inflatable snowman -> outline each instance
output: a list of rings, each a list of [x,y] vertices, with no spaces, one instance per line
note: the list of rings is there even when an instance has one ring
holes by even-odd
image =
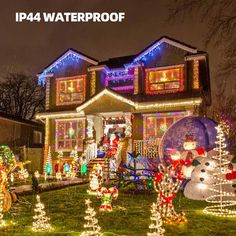
[[[215,179],[213,178],[213,174],[215,170],[216,164],[216,163],[213,159],[208,157],[204,158],[200,157],[198,157],[193,160],[193,165],[197,166],[193,169],[193,170],[191,174],[191,179],[186,185],[184,190],[184,194],[187,198],[195,200],[205,200],[205,199],[213,194],[212,190],[210,190],[210,185],[214,184],[215,183]]]
[[[182,166],[182,171],[184,175],[185,178],[190,178],[191,176],[191,174],[194,168],[194,166],[192,166],[192,162],[195,158],[200,156],[203,157],[205,156],[205,153],[203,149],[201,148],[197,149],[197,143],[193,136],[194,135],[186,135],[185,141],[184,141],[183,145],[184,151],[182,151],[181,156],[181,160],[184,161],[183,168]]]

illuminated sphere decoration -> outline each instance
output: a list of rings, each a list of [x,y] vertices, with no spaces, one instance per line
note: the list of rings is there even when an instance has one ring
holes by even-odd
[[[215,127],[217,124],[215,121],[209,118],[205,117],[192,116],[188,116],[179,120],[170,126],[161,139],[159,148],[160,152],[160,156],[163,161],[165,155],[165,151],[171,149],[175,149],[181,152],[189,148],[193,150],[196,145],[198,148],[202,148],[207,151],[215,147],[216,133]],[[191,143],[186,142],[186,136],[191,135],[196,139]]]

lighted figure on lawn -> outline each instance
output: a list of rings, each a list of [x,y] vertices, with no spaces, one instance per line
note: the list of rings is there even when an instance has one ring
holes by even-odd
[[[153,182],[154,184],[154,188],[158,195],[157,194],[157,199],[159,211],[165,223],[172,224],[178,224],[185,223],[188,221],[187,220],[183,213],[176,213],[175,208],[174,210],[173,202],[175,195],[178,191],[183,179],[183,175],[181,169],[176,170],[175,171],[172,165],[167,166],[163,166],[161,163],[158,168],[158,172],[155,177]]]
[[[149,226],[150,232],[147,233],[147,236],[164,236],[165,229],[162,227],[163,223],[162,220],[161,215],[158,211],[158,205],[157,203],[153,203],[151,207],[151,216],[150,218],[152,222]]]
[[[64,174],[65,174],[70,171],[70,167],[67,161],[64,163],[63,170]]]
[[[86,157],[84,156],[82,156],[82,159],[80,164],[81,166],[81,174],[82,176],[86,176],[87,174],[87,164]]]
[[[231,183],[228,187],[227,190],[228,190],[233,193],[236,194],[236,156],[232,157],[231,156],[231,160],[228,166],[229,173],[227,173],[225,177],[227,178],[225,179],[231,181]],[[235,197],[236,199],[236,196]]]
[[[235,193],[230,192],[225,190],[226,185],[232,184],[232,180],[227,180],[226,177],[229,172],[228,165],[231,163],[228,159],[228,152],[226,149],[227,146],[225,140],[225,136],[223,131],[223,127],[220,123],[216,128],[217,132],[216,142],[216,146],[214,149],[217,153],[213,158],[216,163],[215,172],[211,176],[216,180],[214,184],[211,185],[211,189],[214,193],[205,200],[208,202],[213,204],[206,207],[204,210],[205,213],[217,216],[226,217],[236,217],[236,211],[229,208],[231,207],[234,208],[236,203]]]
[[[102,235],[101,231],[101,227],[98,225],[98,221],[96,217],[96,213],[92,207],[90,206],[91,202],[91,200],[86,198],[85,203],[87,207],[86,212],[85,210],[86,216],[83,218],[86,220],[86,224],[84,224],[84,228],[87,229],[81,233],[80,236],[100,236]]]
[[[102,183],[103,173],[101,167],[100,163],[99,165],[98,163],[97,165],[95,165],[89,176],[90,181],[89,184],[89,190],[88,188],[87,192],[92,195],[96,195],[97,191],[97,190],[100,186]]]
[[[187,198],[197,200],[204,200],[208,197],[213,194],[212,190],[209,187],[217,181],[213,178],[212,173],[215,171],[216,163],[213,159],[208,157],[204,158],[200,157],[197,157],[197,158],[193,160],[193,166],[195,166],[194,170],[193,170],[191,175],[191,179],[186,185],[184,189],[184,194]]]
[[[8,189],[9,181],[8,181],[11,175],[18,167],[20,171],[25,167],[23,167],[25,163],[19,162],[17,163],[14,155],[10,148],[7,146],[0,146],[0,181],[1,191],[3,199],[3,203],[2,208],[3,206],[3,211],[7,211],[11,208],[12,204],[12,199],[13,199],[17,198],[11,193],[10,193]]]
[[[47,175],[51,175],[52,173],[52,162],[51,151],[51,147],[49,146],[47,158],[46,163],[45,171]]]
[[[106,211],[111,212],[112,210],[112,200],[116,200],[118,197],[118,189],[115,187],[105,188],[107,187],[101,187],[97,189],[97,195],[98,199],[101,199],[101,205],[99,209],[101,211]]]
[[[4,199],[2,189],[3,191],[3,187],[0,183],[0,228],[5,226],[6,224],[5,220],[2,218],[4,217],[3,212],[3,201]]]
[[[32,226],[32,230],[35,232],[48,232],[52,230],[52,228],[49,222],[50,218],[46,216],[46,213],[44,209],[44,204],[41,203],[40,196],[38,195],[36,195],[36,198],[37,202],[34,211],[35,211],[35,215],[33,217],[34,221]]]
[[[186,138],[183,144],[184,151],[181,154],[181,160],[183,160],[184,161],[182,171],[186,179],[191,177],[191,174],[194,168],[192,165],[192,162],[195,157],[202,155],[202,157],[205,153],[203,149],[201,148],[197,150],[197,143],[193,136],[194,135],[186,135]]]

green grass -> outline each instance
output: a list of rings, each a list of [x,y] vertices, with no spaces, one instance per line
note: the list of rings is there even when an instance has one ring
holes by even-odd
[[[85,206],[83,200],[89,197],[92,201],[92,205],[98,213],[97,215],[100,225],[107,236],[118,235],[143,236],[147,233],[150,222],[150,204],[156,200],[156,194],[128,194],[121,191],[117,200],[113,202],[114,211],[110,213],[98,212],[100,201],[94,196],[90,196],[86,193],[87,185],[82,185],[78,186],[70,187],[64,189],[47,192],[41,194],[41,199],[45,206],[48,215],[51,219],[51,223],[54,228],[53,233],[39,233],[36,235],[78,235],[83,230]],[[204,202],[188,200],[180,194],[176,197],[175,206],[176,210],[184,210],[189,222],[185,225],[176,226],[164,225],[167,236],[175,235],[202,236],[230,236],[236,235],[236,218],[226,219],[203,215],[202,210],[206,204]],[[33,212],[35,201],[35,196],[31,196],[20,197],[20,202],[13,207],[9,213],[3,217],[16,222],[16,226],[9,226],[5,229],[0,231],[0,235],[33,235],[31,229]]]

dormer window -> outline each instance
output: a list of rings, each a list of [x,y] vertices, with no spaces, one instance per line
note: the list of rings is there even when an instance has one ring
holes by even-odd
[[[64,78],[60,78],[56,80],[57,82],[57,97],[56,104],[59,105],[65,105],[78,104],[82,103],[85,99],[86,92],[85,83],[86,75],[82,75],[78,76]]]
[[[180,66],[176,66],[157,68],[147,69],[145,70],[146,74],[146,94],[153,94],[170,93],[180,91],[182,91],[184,87],[183,82],[183,65],[178,65]]]

